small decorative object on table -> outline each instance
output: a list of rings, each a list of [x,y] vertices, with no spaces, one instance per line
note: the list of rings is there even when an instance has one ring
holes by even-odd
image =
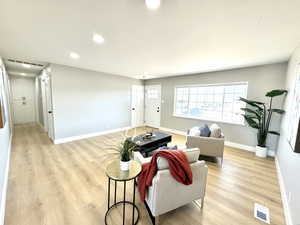
[[[143,140],[148,140],[152,138],[152,137],[156,137],[154,136],[156,135],[151,132],[148,132],[150,133],[146,133],[143,137]]]
[[[136,145],[132,142],[127,139],[125,139],[125,140],[121,145],[119,148],[120,156],[120,169],[123,171],[128,171],[129,169],[131,160],[132,152],[135,149]]]
[[[269,129],[271,121],[272,115],[273,113],[282,114],[285,112],[284,110],[272,107],[273,97],[279,96],[287,93],[286,90],[277,89],[267,92],[265,96],[270,98],[270,102],[269,102],[268,106],[263,102],[256,101],[245,99],[240,97],[240,101],[246,102],[246,108],[240,108],[245,112],[244,117],[249,126],[258,130],[257,135],[257,141],[258,143],[256,147],[256,156],[261,157],[267,157],[267,151],[266,142],[268,134],[281,135],[276,131],[270,131]]]

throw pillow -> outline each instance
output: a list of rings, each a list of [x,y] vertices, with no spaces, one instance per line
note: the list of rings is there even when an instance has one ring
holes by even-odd
[[[200,130],[200,136],[207,137],[209,137],[211,132],[210,129],[206,123],[203,127],[202,125],[199,130]]]
[[[194,126],[196,127],[192,127],[189,132],[189,135],[194,136],[200,136],[200,131],[198,126]]]
[[[210,132],[211,130],[210,137],[219,138],[221,137],[222,132],[220,127],[216,124],[212,124],[210,127]]]
[[[177,145],[173,146],[168,147],[170,146],[165,146],[159,147],[158,151],[159,150],[177,150],[177,148],[178,150]]]

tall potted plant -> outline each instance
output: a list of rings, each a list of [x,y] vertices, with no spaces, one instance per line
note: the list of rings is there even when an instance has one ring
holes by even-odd
[[[124,139],[126,140],[122,143],[121,144],[119,148],[120,156],[120,169],[124,171],[128,171],[130,166],[131,157],[132,155],[132,150],[133,152],[136,146],[135,145],[135,144],[127,139]]]
[[[267,106],[266,103],[247,99],[240,97],[240,101],[246,102],[246,108],[240,108],[245,112],[243,116],[250,127],[257,129],[257,137],[256,156],[261,157],[267,157],[267,149],[266,142],[268,134],[280,135],[280,133],[276,131],[269,131],[272,114],[275,113],[282,114],[286,111],[276,108],[272,108],[273,98],[287,93],[287,90],[276,89],[269,92],[267,92],[265,96],[269,98],[269,103]]]

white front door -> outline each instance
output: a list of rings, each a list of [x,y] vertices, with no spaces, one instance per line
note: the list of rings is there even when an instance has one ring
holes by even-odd
[[[13,115],[13,120],[14,124],[19,124],[30,123],[35,122],[35,82],[33,78],[29,78],[14,76],[12,76],[10,80],[11,86],[12,95]]]
[[[149,85],[145,86],[145,119],[146,125],[157,128],[161,127],[160,126],[160,121],[161,101],[161,85]]]
[[[140,85],[134,85],[132,86],[131,99],[131,112],[132,110],[131,117],[131,126],[134,127],[138,127],[143,125],[144,123],[144,86]]]

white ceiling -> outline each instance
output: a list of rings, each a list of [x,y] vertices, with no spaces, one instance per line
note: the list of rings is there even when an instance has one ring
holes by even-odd
[[[74,1],[66,0],[28,0],[24,1],[14,0],[0,0],[0,55],[6,58],[12,58],[24,60],[35,60],[72,66],[126,76],[137,77],[145,73],[153,77],[158,77],[190,73],[218,70],[284,61],[288,59],[294,49],[300,41],[300,0],[251,0],[246,1],[236,0],[161,0],[161,7],[157,10],[148,10],[143,0],[78,0]],[[94,32],[101,34],[105,40],[103,44],[98,45],[92,42],[92,36]],[[75,60],[68,57],[71,50],[81,55],[79,59]]]

